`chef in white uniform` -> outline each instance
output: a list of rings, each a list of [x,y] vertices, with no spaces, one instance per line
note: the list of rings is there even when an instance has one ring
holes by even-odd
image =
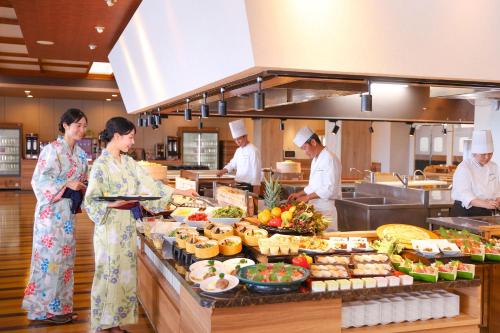
[[[239,148],[238,147],[232,159],[223,169],[218,171],[217,174],[219,177],[225,174],[236,170],[235,181],[250,191],[259,194],[262,175],[260,153],[255,145],[249,142],[245,125],[243,119],[230,122],[229,125],[232,136]]]
[[[338,157],[323,146],[318,136],[308,127],[303,127],[297,133],[293,141],[296,145],[305,151],[312,160],[308,185],[301,191],[290,195],[288,200],[294,200],[308,202],[312,203],[319,212],[332,221],[329,225],[327,231],[333,231],[337,230],[337,215],[334,200],[341,198],[341,163]]]
[[[491,161],[494,149],[492,135],[490,130],[473,131],[472,142],[470,150],[471,156],[467,158],[464,155],[464,160],[460,163],[455,172],[453,178],[452,198],[455,202],[451,212],[451,216],[485,216],[492,215],[495,209],[500,208],[500,177],[497,164]]]

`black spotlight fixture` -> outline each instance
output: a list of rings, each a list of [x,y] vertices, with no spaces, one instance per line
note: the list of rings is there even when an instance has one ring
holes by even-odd
[[[373,122],[371,122],[370,125],[369,129],[368,129],[370,134],[373,134],[374,133]]]
[[[207,102],[207,97],[208,97],[207,93],[203,93],[203,102],[201,105],[200,111],[202,119],[203,118],[208,118],[209,116],[209,106]]]
[[[442,134],[445,135],[447,135],[447,129],[445,124],[441,125],[443,126],[442,130]]]
[[[198,125],[198,129],[200,129],[200,131],[203,127],[202,117],[200,115]]]
[[[410,127],[409,136],[414,136],[416,128],[413,126],[413,122],[411,125],[410,123]]]
[[[143,123],[142,116],[143,115],[139,114],[137,120],[137,126],[139,127],[143,127]]]
[[[161,118],[162,120],[161,113],[161,109],[159,106],[157,109],[156,121],[157,125],[161,125]]]
[[[150,118],[149,116],[149,121],[153,130],[154,130],[158,129],[160,124],[160,120],[159,113],[157,114],[155,114],[155,110],[154,109],[151,113]],[[158,109],[159,111],[159,108]]]
[[[150,121],[149,117],[149,113],[148,112],[144,112],[146,113],[143,113],[143,127],[148,127],[149,125],[149,121]]]
[[[220,89],[220,92],[221,98],[218,102],[218,115],[221,116],[226,116],[227,114],[227,103],[224,99],[224,94],[225,90],[222,86]]]
[[[283,131],[285,130],[285,123],[286,119],[281,119],[280,122],[280,130]]]
[[[371,83],[372,82],[368,81],[368,94],[360,94],[361,100],[361,111],[364,112],[372,112],[372,102],[371,87]]]
[[[190,100],[188,97],[186,100],[186,108],[184,110],[184,119],[187,121],[191,121],[192,119],[192,110],[189,106]]]
[[[337,125],[337,121],[335,120],[333,121],[334,125],[334,126],[332,130],[332,134],[336,135],[340,129],[340,126]]]
[[[258,91],[254,93],[254,109],[257,111],[263,111],[265,107],[265,94],[261,89],[261,84],[263,80],[261,76],[257,77],[258,89]]]

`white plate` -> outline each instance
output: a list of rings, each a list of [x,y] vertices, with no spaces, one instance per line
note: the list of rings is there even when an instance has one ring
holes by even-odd
[[[223,263],[225,270],[228,274],[238,265],[240,265],[240,268],[247,266],[253,265],[256,263],[252,260],[247,258],[234,258],[224,261]],[[246,261],[245,263],[241,263],[241,260],[245,260]]]
[[[184,222],[188,225],[192,227],[200,228],[204,228],[208,222],[209,221],[189,221],[187,218]]]
[[[189,273],[189,278],[192,282],[197,283],[201,283],[204,279],[204,275],[208,273],[211,268],[215,268],[215,276],[217,276],[221,273],[225,273],[224,268],[204,266],[205,267],[200,267]]]
[[[210,217],[208,218],[210,222],[223,224],[227,225],[231,225],[237,222],[241,221],[242,218],[218,218]]]
[[[201,267],[209,266],[209,262],[213,261],[214,263],[214,267],[221,269],[219,270],[224,270],[224,266],[221,261],[215,260],[201,260],[203,261],[198,261],[194,263],[189,266],[189,271],[191,272]]]
[[[236,277],[229,274],[224,274],[224,278],[229,281],[229,285],[224,289],[221,289],[215,288],[215,283],[219,280],[219,276],[209,277],[211,278],[206,279],[200,283],[200,287],[204,292],[211,293],[220,293],[228,291],[236,287],[239,283],[239,279]]]

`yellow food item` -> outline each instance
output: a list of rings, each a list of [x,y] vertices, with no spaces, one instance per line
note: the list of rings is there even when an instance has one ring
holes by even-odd
[[[278,207],[274,207],[271,211],[271,215],[274,217],[280,217],[281,215],[281,209]]]
[[[411,243],[412,240],[423,240],[439,238],[433,233],[425,229],[416,226],[403,224],[387,224],[381,226],[376,229],[377,236],[381,239],[385,237],[388,238],[393,238],[403,244],[408,248],[412,248]]]
[[[195,256],[198,258],[202,259],[206,259],[211,258],[218,255],[219,253],[219,247],[217,241],[213,240],[208,240],[210,241],[200,241],[196,243],[195,248]]]
[[[223,254],[224,255],[234,255],[242,251],[242,241],[240,237],[236,236],[230,236],[218,241],[219,243],[219,252]]]
[[[282,212],[281,215],[282,222],[288,222],[292,219],[292,215],[294,215],[289,211],[284,211],[286,212]]]
[[[271,211],[270,211],[267,209],[265,209],[258,214],[258,218],[259,222],[265,225],[270,221],[272,217],[271,215]]]
[[[294,211],[295,213],[296,207],[296,206],[291,206],[288,211],[293,215]]]
[[[262,229],[249,229],[251,230],[247,230],[244,234],[244,241],[247,246],[258,246],[258,240],[261,238],[266,238],[268,237],[268,233],[266,230]]]

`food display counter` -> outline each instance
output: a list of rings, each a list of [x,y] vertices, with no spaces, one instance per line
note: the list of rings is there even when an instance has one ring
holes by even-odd
[[[166,259],[169,255],[167,242],[163,244],[162,250],[158,250],[150,240],[141,234],[137,239],[138,249],[138,296],[148,316],[158,332],[266,332],[282,330],[288,332],[394,332],[479,332],[481,304],[480,283],[478,279],[469,280],[441,281],[435,283],[415,282],[411,285],[402,285],[380,288],[313,292],[306,283],[297,291],[274,294],[267,294],[250,291],[242,284],[229,292],[217,294],[208,294],[187,280],[187,267],[172,259]],[[405,321],[405,309],[400,309],[403,322],[372,326],[366,326],[359,321],[368,310],[368,306],[388,297],[406,295],[411,299],[416,295],[440,293],[448,291],[459,297],[459,314],[450,318],[443,317],[436,319]],[[349,314],[358,321],[346,325],[345,320]]]

